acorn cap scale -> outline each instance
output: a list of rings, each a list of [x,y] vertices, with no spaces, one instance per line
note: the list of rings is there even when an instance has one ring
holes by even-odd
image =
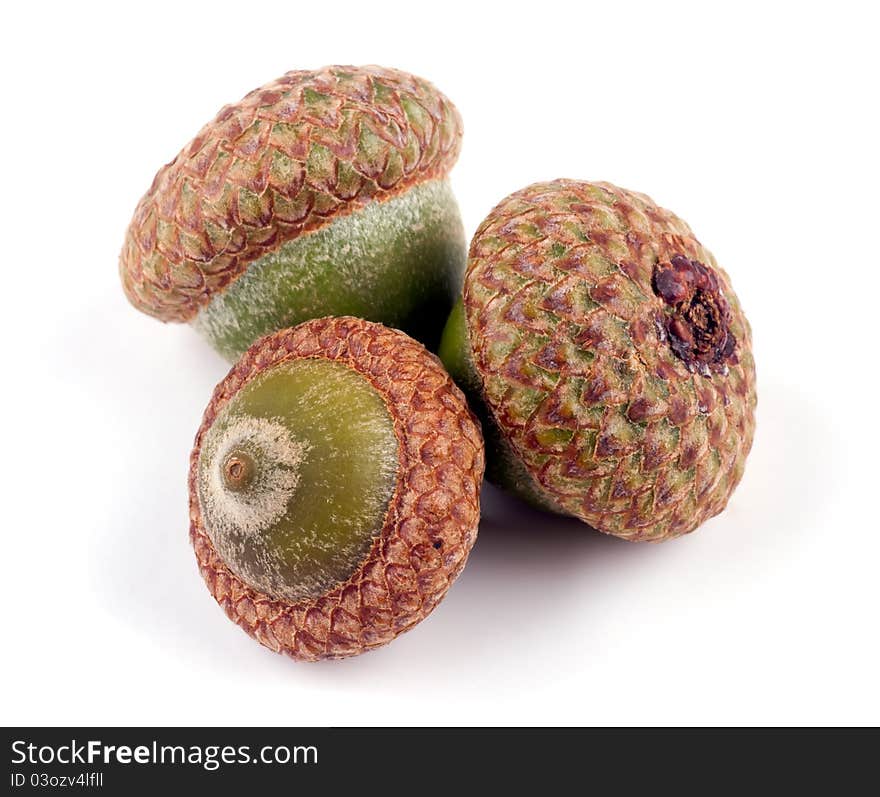
[[[196,439],[190,467],[190,534],[200,569],[210,590],[232,620],[269,648],[305,660],[351,656],[385,643],[423,619],[439,602],[464,565],[476,536],[483,462],[482,437],[461,393],[432,354],[401,332],[355,318],[318,319],[263,338],[251,347],[216,389]]]
[[[490,449],[487,475],[537,505],[577,517],[599,530],[631,540],[659,541],[689,532],[723,509],[741,477],[754,434],[755,375],[750,328],[728,277],[683,221],[642,194],[604,183],[560,180],[528,186],[503,200],[481,224],[471,244],[462,307],[452,314],[440,348],[445,360],[480,408]]]
[[[163,321],[191,321],[230,360],[263,334],[323,315],[355,314],[403,328],[434,345],[459,287],[465,260],[465,241],[459,213],[446,178],[459,153],[462,133],[460,116],[451,102],[427,82],[406,73],[382,67],[332,67],[311,71],[292,71],[226,107],[168,164],[161,169],[135,210],[120,256],[120,272],[125,293],[135,307]]]

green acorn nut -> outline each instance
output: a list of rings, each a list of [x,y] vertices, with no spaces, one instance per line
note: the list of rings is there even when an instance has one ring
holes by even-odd
[[[463,129],[456,108],[428,82],[403,72],[377,67],[333,67],[312,71],[293,71],[224,108],[157,176],[136,209],[119,259],[124,292],[135,307],[161,320],[191,322],[227,359],[234,360],[258,337],[312,318],[330,315],[354,315],[402,329],[435,349],[446,318],[459,292],[466,256],[466,244],[459,212],[446,177],[458,156]]]
[[[359,318],[322,318],[266,336],[254,344],[216,388],[195,441],[190,468],[190,536],[201,572],[211,592],[230,618],[265,646],[301,660],[349,657],[386,643],[430,614],[462,569],[476,537],[484,459],[480,430],[463,396],[434,355],[403,333]]]
[[[487,447],[487,477],[540,507],[579,518],[598,530],[630,540],[660,541],[687,533],[722,510],[741,478],[754,435],[755,377],[750,328],[728,277],[681,219],[643,195],[604,183],[559,180],[532,185],[504,199],[481,224],[471,244],[462,301],[452,310],[439,353],[480,414]]]

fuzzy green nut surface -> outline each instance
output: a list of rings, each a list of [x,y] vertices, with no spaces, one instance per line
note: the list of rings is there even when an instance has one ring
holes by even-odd
[[[199,464],[199,494],[207,531],[220,555],[250,586],[274,597],[292,600],[314,597],[348,578],[366,554],[381,526],[397,477],[397,443],[392,420],[381,398],[362,375],[329,360],[297,359],[269,369],[242,388],[217,417],[203,440]]]
[[[465,239],[457,206],[447,181],[431,180],[386,201],[368,203],[360,211],[338,218],[327,226],[293,240],[257,260],[228,289],[214,296],[195,318],[192,324],[228,359],[233,360],[256,339],[272,331],[326,315],[350,315],[381,322],[404,331],[435,349],[452,300],[460,289],[465,259]]]
[[[403,329],[433,349],[460,287],[467,254],[461,218],[447,178],[461,148],[461,120],[455,107],[428,82],[405,73],[378,67],[328,67],[320,70],[291,72],[222,110],[158,175],[136,209],[120,257],[120,271],[125,292],[135,307],[164,321],[190,321],[229,360],[237,358],[258,336],[316,317],[351,314]]]
[[[723,509],[741,478],[754,433],[756,397],[750,327],[726,273],[683,221],[644,195],[604,183],[558,180],[534,184],[503,199],[481,224],[471,244],[462,300],[450,315],[440,348],[441,355],[484,423],[488,478],[536,505],[573,516],[602,531],[631,540],[661,541],[689,532]]]

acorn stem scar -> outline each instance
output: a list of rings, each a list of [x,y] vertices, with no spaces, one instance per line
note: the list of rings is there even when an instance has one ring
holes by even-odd
[[[235,450],[228,454],[222,466],[223,480],[226,487],[233,491],[240,491],[246,489],[253,481],[256,471],[256,466],[252,457],[243,451]]]

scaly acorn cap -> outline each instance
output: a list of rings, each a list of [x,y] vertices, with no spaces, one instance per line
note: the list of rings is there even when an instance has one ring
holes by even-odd
[[[433,354],[401,332],[353,317],[317,319],[256,341],[215,390],[196,437],[190,463],[190,537],[202,575],[211,593],[229,617],[263,645],[300,660],[348,657],[385,644],[429,615],[462,569],[476,537],[484,457],[481,433],[464,397]]]
[[[754,435],[756,395],[750,328],[729,279],[683,221],[645,196],[610,184],[560,180],[532,185],[507,197],[491,211],[472,239],[463,297],[466,332],[481,399],[488,415],[487,442],[499,435],[501,454],[516,460],[494,471],[512,475],[507,485],[538,504],[579,518],[599,530],[631,540],[659,541],[686,533],[721,511],[741,478]]]
[[[137,207],[126,235],[120,259],[120,273],[126,296],[136,308],[163,321],[189,321],[216,294],[238,279],[256,259],[305,233],[314,231],[374,200],[387,200],[420,183],[446,175],[458,157],[462,134],[461,118],[452,103],[428,82],[401,71],[374,66],[362,67],[331,66],[315,71],[293,71],[245,96],[240,102],[227,106],[168,164],[161,169]]]

